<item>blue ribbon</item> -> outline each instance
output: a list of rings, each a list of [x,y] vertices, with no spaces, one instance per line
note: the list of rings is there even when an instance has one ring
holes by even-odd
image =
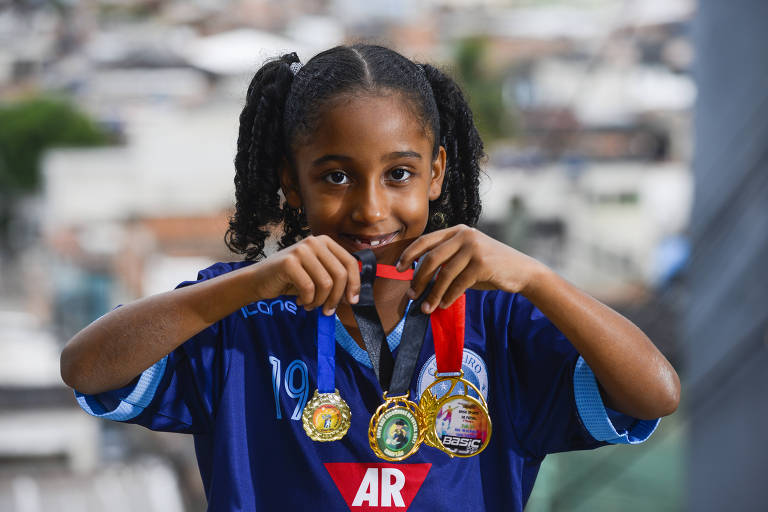
[[[333,315],[327,316],[322,313],[322,308],[317,308],[318,314],[317,330],[318,362],[318,374],[317,378],[318,386],[319,393],[333,393],[335,389],[335,324]]]

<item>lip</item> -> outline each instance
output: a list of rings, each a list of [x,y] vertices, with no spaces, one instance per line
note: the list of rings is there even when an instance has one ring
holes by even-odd
[[[400,231],[393,232],[382,234],[341,234],[342,238],[353,248],[353,252],[365,249],[374,249],[386,246],[395,240]]]

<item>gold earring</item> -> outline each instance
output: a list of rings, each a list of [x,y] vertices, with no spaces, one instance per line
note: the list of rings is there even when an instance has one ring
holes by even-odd
[[[435,228],[441,228],[445,227],[446,222],[446,218],[444,213],[440,211],[435,211],[432,215],[431,219],[432,223]]]

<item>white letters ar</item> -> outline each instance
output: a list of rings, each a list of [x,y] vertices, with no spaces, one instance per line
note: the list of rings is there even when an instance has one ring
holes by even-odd
[[[405,504],[401,495],[401,491],[405,484],[405,476],[403,472],[395,468],[381,468],[380,473],[378,468],[368,468],[358,489],[352,504],[353,507],[363,505],[388,507],[392,506],[405,508]]]

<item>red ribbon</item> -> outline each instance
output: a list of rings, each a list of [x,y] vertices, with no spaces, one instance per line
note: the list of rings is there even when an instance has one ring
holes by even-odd
[[[461,371],[465,331],[465,318],[466,298],[464,294],[445,309],[439,307],[432,312],[430,317],[434,342],[438,373],[452,373]]]
[[[408,281],[412,280],[414,271],[413,269],[409,269],[403,272],[398,271],[395,266],[390,265],[378,264],[376,271],[376,276],[379,277],[388,279]],[[358,268],[362,270],[362,263],[358,261]]]
[[[439,307],[432,312],[430,316],[436,356],[437,368],[438,373],[449,373],[460,372],[462,365],[465,325],[466,296],[463,294],[447,308],[443,309]],[[401,273],[393,265],[376,264],[376,276],[382,278],[407,281],[413,280],[414,269],[409,269]],[[358,261],[358,267],[362,269],[362,263]]]

